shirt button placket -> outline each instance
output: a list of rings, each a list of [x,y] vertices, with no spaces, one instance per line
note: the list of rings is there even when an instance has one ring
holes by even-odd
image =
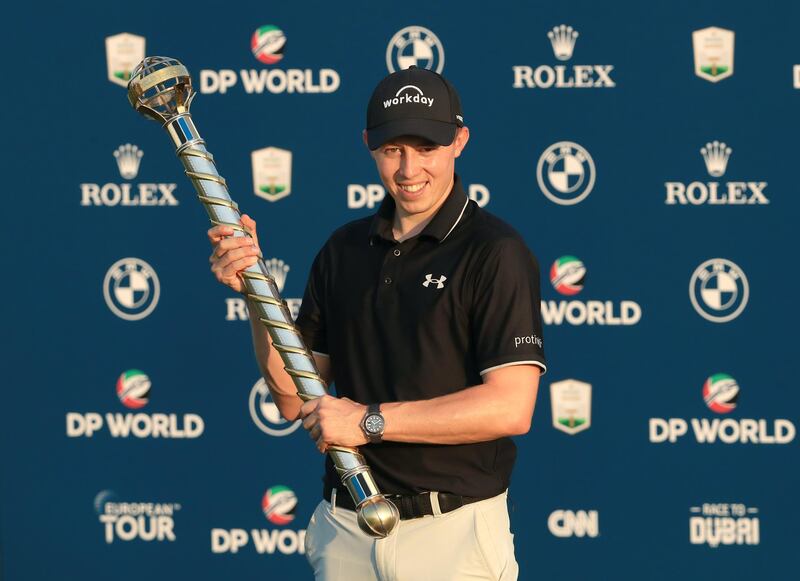
[[[392,259],[401,256],[402,252],[399,247],[395,247],[387,253],[384,262],[384,267],[382,273],[383,287],[385,288],[395,283],[396,274],[399,264]]]

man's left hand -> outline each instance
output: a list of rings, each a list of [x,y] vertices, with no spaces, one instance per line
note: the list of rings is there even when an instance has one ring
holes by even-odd
[[[367,409],[365,405],[359,404],[347,398],[337,398],[329,395],[326,395],[304,403],[300,409],[300,415],[303,420],[303,427],[308,431],[311,438],[316,444],[321,453],[325,453],[330,445],[349,447],[357,447],[367,443],[367,439],[360,427],[360,423]]]

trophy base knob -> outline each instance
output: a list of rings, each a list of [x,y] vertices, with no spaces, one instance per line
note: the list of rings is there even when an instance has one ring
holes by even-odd
[[[379,495],[366,500],[357,508],[357,522],[362,531],[371,537],[384,538],[390,535],[397,525],[400,519],[399,511],[395,505],[389,500],[384,497]]]

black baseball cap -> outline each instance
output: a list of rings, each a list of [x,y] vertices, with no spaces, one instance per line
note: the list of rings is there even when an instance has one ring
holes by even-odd
[[[454,87],[442,76],[429,70],[412,66],[407,69],[390,74],[379,83],[373,92],[368,105],[366,129],[369,150],[374,150],[390,140],[406,135],[422,137],[440,145],[450,145],[454,140],[457,128],[464,125],[460,99]]]

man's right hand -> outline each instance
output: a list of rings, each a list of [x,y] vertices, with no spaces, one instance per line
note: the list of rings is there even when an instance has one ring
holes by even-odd
[[[233,237],[234,229],[228,226],[215,226],[208,230],[208,237],[213,249],[209,260],[211,264],[211,270],[217,280],[237,292],[241,293],[244,287],[240,275],[242,271],[256,263],[261,255],[256,232],[256,222],[246,214],[241,217],[240,223],[252,233],[252,237],[247,236]]]

